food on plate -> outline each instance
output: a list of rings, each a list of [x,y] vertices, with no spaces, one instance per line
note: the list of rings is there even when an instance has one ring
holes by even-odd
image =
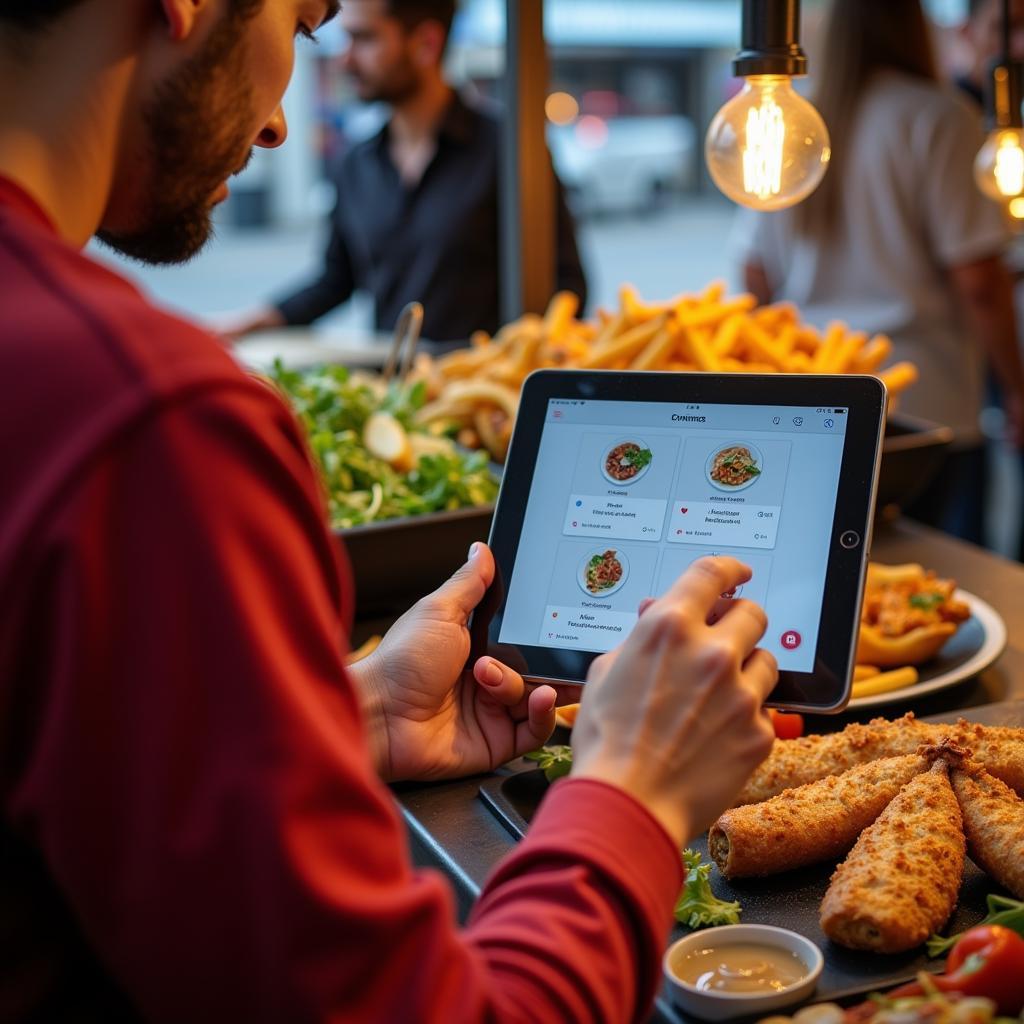
[[[777,739],[795,739],[803,735],[804,729],[804,720],[802,714],[781,712],[775,709],[769,709],[769,713],[775,733]]]
[[[970,607],[955,597],[956,581],[944,579],[916,564],[889,566],[871,563],[867,573],[857,656],[858,664],[887,668],[921,664],[935,656],[963,622],[970,618]]]
[[[959,720],[954,726],[921,722],[911,712],[896,720],[876,719],[867,724],[852,723],[839,733],[812,735],[784,742],[776,741],[769,756],[754,772],[739,796],[736,804],[757,803],[777,795],[784,790],[833,775],[839,775],[857,765],[881,758],[916,753],[920,744],[939,743],[945,736],[974,752],[975,759],[984,764],[987,770],[1024,796],[1024,728],[986,726]]]
[[[608,452],[605,458],[604,468],[609,477],[620,482],[629,482],[652,462],[652,452],[648,449],[635,442],[627,441],[616,445]]]
[[[479,331],[471,340],[471,347],[435,358],[419,355],[412,374],[426,385],[429,402],[416,417],[419,424],[460,438],[461,444],[484,447],[498,462],[505,459],[523,381],[534,370],[547,368],[616,369],[704,372],[805,373],[868,373],[884,380],[892,397],[914,382],[918,373],[911,363],[901,363],[882,369],[892,353],[891,341],[881,334],[871,339],[836,322],[823,333],[801,321],[797,310],[790,303],[758,307],[751,294],[728,298],[723,285],[716,282],[699,294],[683,295],[664,303],[644,303],[630,285],[620,290],[618,311],[602,311],[591,321],[577,320],[578,300],[569,293],[556,294],[543,317],[530,313],[500,329],[494,337]]]
[[[409,472],[414,466],[416,461],[409,434],[395,416],[387,412],[375,412],[367,419],[362,435],[364,444],[371,455],[386,462],[394,469],[400,472]]]
[[[960,809],[948,776],[948,765],[940,759],[927,771],[913,777],[861,837],[843,863],[836,869],[820,910],[821,929],[832,941],[849,948],[888,953],[904,952],[922,943],[948,921],[956,904],[963,875],[966,846]]]
[[[911,713],[895,721],[876,719],[867,725],[853,723],[840,732],[822,735],[811,735],[785,742],[776,741],[769,756],[755,771],[738,797],[737,804],[758,803],[778,795],[785,790],[834,775],[839,775],[853,767],[881,758],[915,753],[919,745],[932,739],[929,725],[919,722]]]
[[[1024,902],[995,894],[989,894],[987,898],[988,914],[979,926],[996,925],[1009,929],[1024,937]],[[929,939],[927,945],[928,955],[934,958],[943,956],[955,945],[965,933],[960,933],[949,937],[934,935]]]
[[[692,929],[738,924],[742,910],[739,902],[728,902],[715,897],[710,884],[711,864],[701,864],[701,855],[687,848],[682,854],[686,873],[683,886],[674,911],[676,920]]]
[[[724,813],[710,829],[708,839],[709,852],[725,878],[765,876],[837,858],[847,853],[861,835],[913,777],[928,769],[929,762],[918,754],[879,760],[860,765],[839,776],[832,776],[784,792],[763,803],[732,808]]]
[[[623,577],[624,571],[616,550],[610,549],[601,554],[594,554],[587,563],[584,573],[586,589],[591,593],[597,595],[604,593],[618,586]]]
[[[918,670],[912,664],[901,668],[888,670],[884,672],[873,666],[874,673],[870,676],[859,681],[855,679],[850,694],[855,698],[875,696],[900,689],[918,682],[919,678]]]
[[[1018,898],[1024,898],[1024,800],[972,758],[966,749],[946,741],[930,749],[928,756],[944,759],[950,768],[952,785],[961,808],[969,855],[988,874]]]
[[[270,381],[281,391],[304,428],[325,489],[331,523],[336,528],[347,528],[375,521],[489,504],[496,499],[498,483],[485,452],[461,452],[452,441],[417,426],[416,419],[425,402],[425,383],[383,385],[379,380],[352,374],[342,367],[326,367],[303,371],[288,371],[277,361]]]
[[[761,474],[761,470],[757,464],[757,460],[748,447],[740,445],[725,447],[714,455],[710,476],[712,480],[726,487],[740,487]]]
[[[543,770],[548,782],[553,782],[560,778],[568,775],[572,767],[572,747],[565,745],[550,745],[524,755],[524,759],[537,763],[538,767]]]
[[[576,703],[556,708],[555,715],[556,724],[562,728],[573,729],[579,712],[580,704]]]
[[[952,951],[941,974],[919,973],[917,980],[884,994],[874,993],[866,1001],[845,1010],[834,1004],[819,1004],[802,1009],[793,1018],[779,1017],[764,1018],[759,1024],[995,1024],[1001,1014],[1004,1024],[1013,1024],[1008,1018],[1018,1020],[1024,1005],[1024,938],[1008,928],[982,924],[951,940]]]
[[[971,728],[950,732],[949,738],[955,743],[971,750],[976,761],[980,762],[988,773],[1004,783],[1017,794],[1024,797],[1024,739],[991,740],[973,736]]]
[[[968,930],[955,943],[946,962],[944,973],[939,975],[920,974],[917,981],[900,987],[887,995],[891,1001],[935,992],[970,997],[981,997],[991,1001],[1001,1014],[1016,1016],[1024,1009],[1024,939],[1014,931],[998,925],[981,925]]]
[[[921,972],[918,982],[913,983],[914,995],[900,994],[912,990],[909,985],[887,994],[874,993],[863,1003],[845,1010],[836,1004],[826,1003],[813,1005],[800,1010],[792,1018],[779,1016],[764,1018],[758,1024],[1017,1024],[1000,1017],[999,1007],[994,998],[971,995],[965,996],[956,991],[941,991],[938,986],[939,977]]]

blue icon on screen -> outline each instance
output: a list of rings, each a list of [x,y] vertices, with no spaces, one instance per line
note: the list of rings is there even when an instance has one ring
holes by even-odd
[[[577,500],[575,504],[576,504],[576,507],[580,507],[582,506],[582,502],[581,500]]]
[[[830,429],[834,427],[834,419],[825,419],[824,424],[825,428]]]

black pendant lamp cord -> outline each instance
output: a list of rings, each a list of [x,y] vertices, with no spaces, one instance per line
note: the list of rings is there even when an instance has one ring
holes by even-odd
[[[1010,63],[1011,56],[1010,52],[1011,46],[1011,0],[1002,0],[1002,62],[1007,65]]]

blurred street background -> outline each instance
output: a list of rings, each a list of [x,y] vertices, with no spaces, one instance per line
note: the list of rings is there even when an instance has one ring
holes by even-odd
[[[569,194],[590,286],[589,313],[601,306],[615,307],[619,287],[628,281],[653,301],[700,289],[719,278],[738,291],[738,274],[728,242],[735,208],[713,188],[703,164],[703,138],[712,116],[739,86],[730,71],[740,32],[740,0],[545,0],[545,30],[552,62],[547,135],[555,166]],[[327,215],[335,198],[328,173],[349,147],[378,131],[387,110],[358,103],[339,65],[347,41],[336,21],[321,31],[318,45],[299,40],[295,72],[284,103],[290,137],[279,151],[256,150],[248,170],[231,182],[232,196],[217,212],[217,237],[197,259],[180,267],[151,268],[129,263],[94,243],[92,253],[122,271],[161,303],[187,315],[210,320],[272,299],[314,275],[323,257]],[[504,0],[462,0],[449,47],[449,79],[468,94],[499,103],[504,60]],[[1010,554],[1017,521],[1000,510],[1020,507],[1020,484],[1013,454],[993,444],[994,494],[989,513],[990,543]],[[937,48],[945,70],[952,76],[964,59],[957,27],[967,15],[967,0],[924,0],[935,24]],[[373,314],[368,301],[358,295],[312,327],[313,337],[353,344],[368,336]],[[803,0],[803,40],[814,73],[816,33],[823,0]]]

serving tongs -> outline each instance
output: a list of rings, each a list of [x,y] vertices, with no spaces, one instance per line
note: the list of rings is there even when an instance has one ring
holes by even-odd
[[[421,303],[414,301],[404,306],[396,325],[388,358],[383,371],[383,380],[388,384],[396,375],[399,382],[404,381],[412,367],[423,324],[424,309]]]

